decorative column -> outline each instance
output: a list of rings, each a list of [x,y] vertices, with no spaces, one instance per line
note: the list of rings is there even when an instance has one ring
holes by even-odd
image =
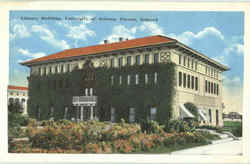
[[[80,118],[83,122],[83,114],[84,106],[81,106],[81,118]]]
[[[91,110],[90,113],[90,120],[93,120],[93,116],[94,112],[93,110],[93,106],[91,106],[90,109]]]

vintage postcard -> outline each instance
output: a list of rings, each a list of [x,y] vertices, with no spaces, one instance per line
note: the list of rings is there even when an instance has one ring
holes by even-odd
[[[247,119],[244,102],[244,94],[245,71],[244,64],[246,28],[246,18],[247,14],[244,9],[232,10],[175,10],[166,8],[161,10],[149,9],[142,10],[129,8],[120,10],[112,8],[95,9],[93,3],[91,8],[82,8],[62,10],[58,8],[46,10],[35,7],[31,10],[27,8],[8,9],[8,26],[9,48],[8,83],[6,90],[7,101],[5,106],[8,129],[7,140],[8,156],[12,158],[16,157],[23,158],[28,154],[33,157],[55,154],[64,156],[71,155],[71,159],[90,156],[105,158],[122,156],[119,160],[136,155],[139,159],[159,156],[161,163],[163,159],[198,156],[202,158],[221,157],[228,161],[232,158],[236,161],[242,161],[246,155],[244,149],[247,133],[243,133],[243,125]]]

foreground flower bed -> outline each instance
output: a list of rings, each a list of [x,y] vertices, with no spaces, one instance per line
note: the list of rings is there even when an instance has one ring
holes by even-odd
[[[142,132],[140,126],[137,124],[128,124],[124,122],[111,124],[112,123],[104,122],[91,121],[76,123],[65,120],[59,121],[48,121],[41,123],[42,127],[38,128],[35,122],[31,122],[28,126],[25,132],[29,140],[27,141],[11,142],[9,152],[16,153],[124,153],[143,152],[147,152],[160,147],[167,147],[171,148],[180,145],[201,144],[208,144],[212,135],[205,132],[196,132],[166,133],[160,126],[156,125],[158,130],[156,132],[148,134],[146,132]]]

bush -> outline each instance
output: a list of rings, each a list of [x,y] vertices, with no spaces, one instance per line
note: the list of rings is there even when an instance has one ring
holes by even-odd
[[[147,134],[156,133],[161,133],[163,132],[163,128],[155,121],[147,119],[148,120],[141,120],[140,122],[141,130],[144,134],[145,131]]]
[[[237,137],[242,137],[242,123],[237,125],[233,127],[232,128],[232,134]]]
[[[185,132],[194,131],[196,126],[195,122],[190,120],[189,122],[181,120],[170,120],[166,122],[164,127],[164,131],[168,133],[177,132],[177,133],[181,132]]]

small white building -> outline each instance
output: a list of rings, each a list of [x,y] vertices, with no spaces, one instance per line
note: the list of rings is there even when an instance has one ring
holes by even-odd
[[[17,86],[9,85],[8,88],[8,106],[11,103],[20,103],[23,108],[23,114],[26,115],[28,114],[27,109],[28,92],[28,88],[23,86]]]

